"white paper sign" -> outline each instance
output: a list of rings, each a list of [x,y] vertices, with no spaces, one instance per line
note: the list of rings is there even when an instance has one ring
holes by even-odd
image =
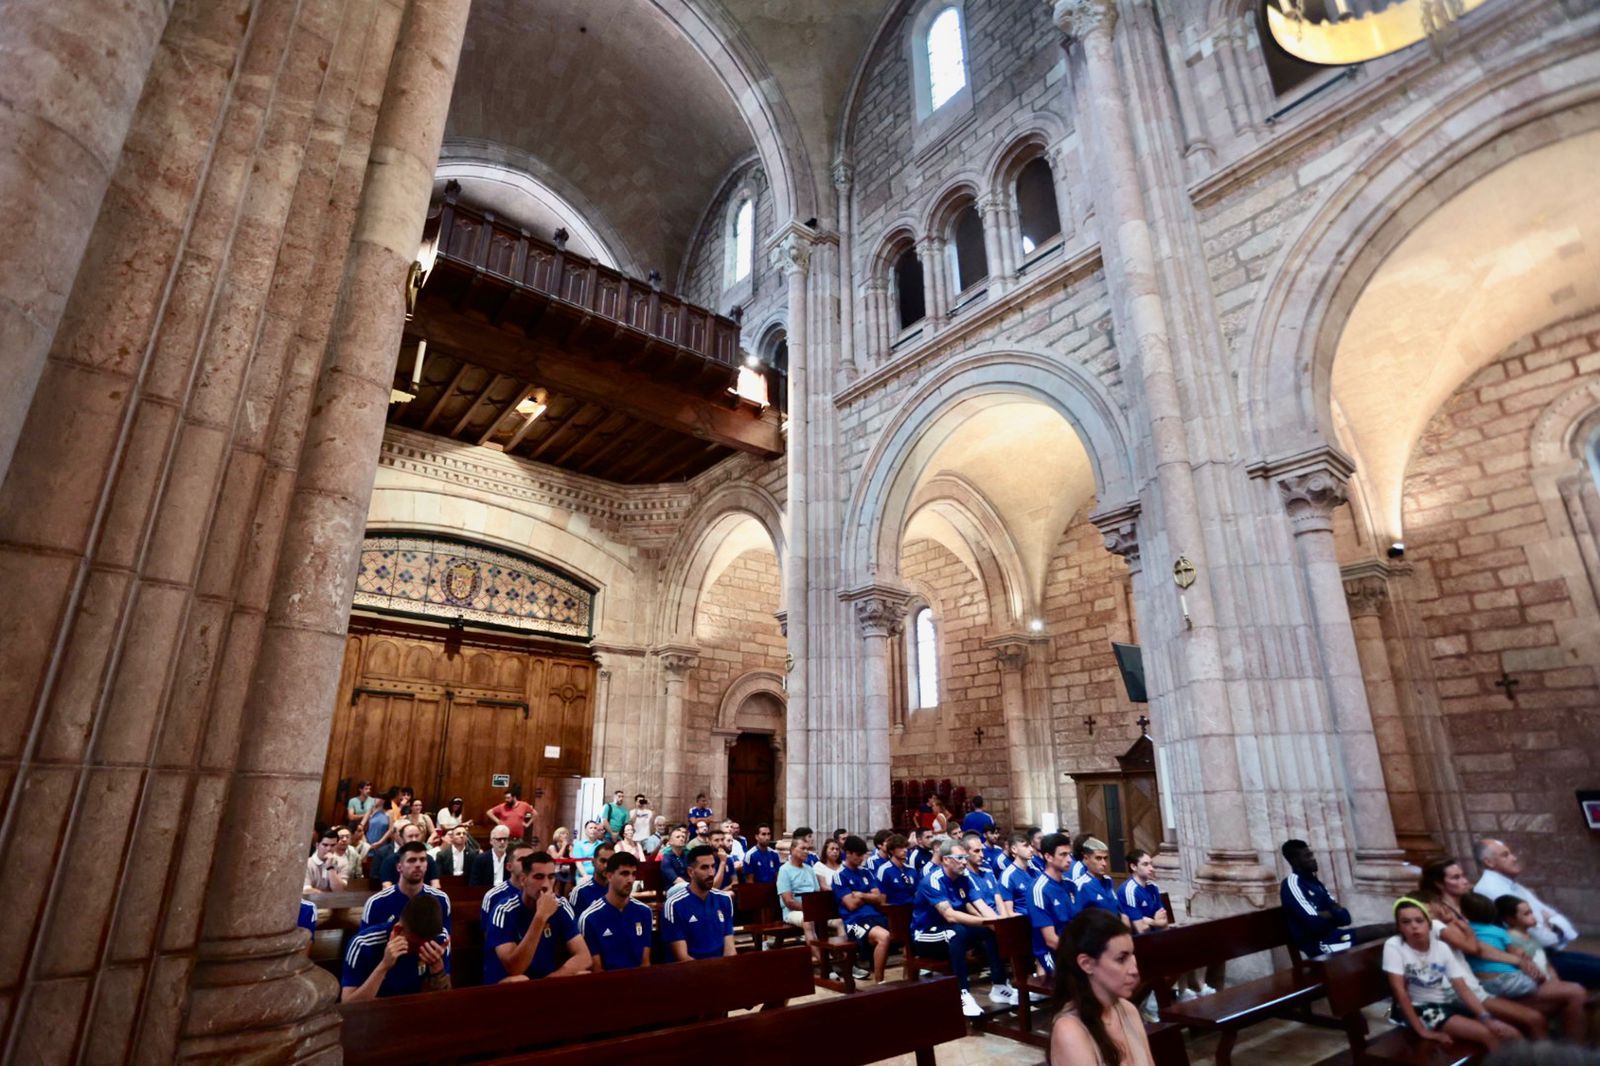
[[[554,745],[546,745],[544,748],[544,757],[548,759],[555,759],[560,757],[561,753],[561,747]]]

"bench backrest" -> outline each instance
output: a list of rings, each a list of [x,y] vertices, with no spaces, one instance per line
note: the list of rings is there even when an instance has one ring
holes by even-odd
[[[741,926],[750,923],[776,921],[781,913],[779,906],[775,883],[738,883],[732,887],[735,909],[735,924]]]
[[[1334,954],[1322,960],[1323,980],[1331,1015],[1343,1019],[1358,1014],[1369,1004],[1389,998],[1392,990],[1381,966],[1384,943],[1379,941]]]
[[[799,894],[799,899],[801,904],[803,920],[807,922],[824,923],[840,917],[837,900],[831,890]],[[826,935],[826,924],[817,924],[818,936]]]
[[[810,951],[795,948],[574,977],[472,988],[341,1005],[344,1061],[351,1066],[460,1060],[524,1049],[601,1039],[623,1031],[683,1024],[704,1016],[807,996],[813,992]]]
[[[959,1008],[959,987],[952,977],[919,982],[897,982],[775,1011],[763,1011],[715,1021],[607,1040],[600,1046],[588,1044],[496,1060],[490,1066],[590,1066],[598,1060],[647,1063],[651,1066],[703,1066],[709,1060],[772,1062],[798,1060],[780,1051],[809,1041],[814,1034],[842,1034],[842,1039],[830,1040],[822,1057],[830,1066],[863,1066],[965,1037],[967,1028]]]
[[[1292,961],[1299,963],[1298,954],[1289,943],[1287,926],[1280,906],[1194,924],[1153,931],[1134,938],[1140,972],[1147,980],[1170,977],[1211,964],[1281,947],[1289,949]]]

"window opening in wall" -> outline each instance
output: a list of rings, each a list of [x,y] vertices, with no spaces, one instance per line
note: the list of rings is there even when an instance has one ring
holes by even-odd
[[[909,694],[909,707],[914,710],[938,707],[938,659],[935,624],[932,609],[924,605],[915,611],[909,635],[910,668],[907,672]]]
[[[946,8],[936,16],[930,25],[927,37],[927,54],[929,70],[929,96],[932,109],[937,110],[957,94],[967,83],[960,14],[954,6]]]
[[[925,315],[925,302],[921,262],[913,249],[907,249],[895,261],[893,273],[900,329],[904,330],[921,321]]]
[[[787,365],[788,353],[786,335],[781,333],[771,338],[766,346],[765,362],[768,368],[769,384],[768,388],[770,401],[782,413],[787,413]]]
[[[1030,160],[1017,175],[1016,193],[1022,253],[1026,256],[1060,235],[1061,229],[1053,176],[1049,163],[1043,156]]]
[[[753,201],[746,197],[739,204],[736,210],[733,229],[734,257],[732,282],[736,283],[742,281],[750,275],[752,269],[754,246],[754,214]]]
[[[957,215],[952,234],[951,247],[957,292],[963,292],[988,277],[988,267],[984,245],[983,225],[980,215],[975,206],[970,204]]]

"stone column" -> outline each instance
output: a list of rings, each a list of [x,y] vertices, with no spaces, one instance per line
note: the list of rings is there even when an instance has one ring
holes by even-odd
[[[863,287],[865,316],[864,347],[860,354],[860,362],[864,367],[885,360],[891,347],[894,328],[893,313],[888,296],[888,285],[883,279],[874,277],[868,280]]]
[[[1429,830],[1422,799],[1420,785],[1383,627],[1382,614],[1390,599],[1385,565],[1376,559],[1341,568],[1344,588],[1375,735],[1382,762],[1383,774],[1399,846],[1412,856],[1439,854],[1442,847]]]
[[[610,727],[610,690],[613,672],[609,667],[607,657],[597,653],[596,690],[592,705],[594,717],[594,738],[590,760],[590,775],[603,777],[613,761],[608,759],[606,750]]]
[[[1000,673],[1002,709],[1006,726],[1009,767],[1011,823],[1015,825],[1037,824],[1040,812],[1034,788],[1038,762],[1030,734],[1024,673],[1029,659],[1028,641],[1020,635],[1006,635],[985,643],[994,650]]]
[[[1120,306],[1127,326],[1119,332],[1118,353],[1141,381],[1155,477],[1154,498],[1160,509],[1158,525],[1174,555],[1183,553],[1196,565],[1196,581],[1187,591],[1188,621],[1178,624],[1171,604],[1142,613],[1144,628],[1156,650],[1182,660],[1184,692],[1153,692],[1162,710],[1185,720],[1173,733],[1176,742],[1187,746],[1186,762],[1197,770],[1185,776],[1189,787],[1200,793],[1207,839],[1198,877],[1220,893],[1258,896],[1275,878],[1253,846],[1236,728],[1223,666],[1222,646],[1203,552],[1205,543],[1186,428],[1186,414],[1179,393],[1167,321],[1122,80],[1112,36],[1117,16],[1113,0],[1056,0],[1053,14],[1058,25],[1082,51],[1085,76],[1079,91],[1086,94],[1076,112],[1088,116],[1098,155],[1098,226],[1111,279],[1112,300]],[[1140,605],[1155,608],[1157,598],[1148,595]]]
[[[852,256],[853,220],[851,191],[853,180],[853,165],[843,158],[834,162],[832,176],[836,194],[836,214],[839,238],[837,291],[840,295],[839,305],[840,321],[840,367],[846,379],[854,379],[858,371],[856,352],[855,312]]]
[[[1291,521],[1311,608],[1325,687],[1340,749],[1335,764],[1342,772],[1345,800],[1351,814],[1356,881],[1373,891],[1403,892],[1416,885],[1417,869],[1405,863],[1397,842],[1359,656],[1347,608],[1332,524],[1332,511],[1346,501],[1346,481],[1353,468],[1347,459],[1327,448],[1296,462],[1291,468],[1276,471],[1278,487]]]
[[[948,305],[945,298],[945,280],[948,273],[943,252],[945,242],[935,237],[926,237],[918,242],[918,254],[924,282],[925,322],[931,332],[937,332],[942,326],[948,313]]]
[[[305,856],[301,841],[278,827],[309,824],[315,811],[360,549],[404,321],[404,287],[420,238],[469,9],[469,0],[411,0],[389,72],[331,335],[285,530],[274,594],[247,706],[244,731],[206,901],[204,935],[191,988],[183,1058],[243,1059],[271,1048],[284,1062],[319,1052],[336,1022],[332,983],[300,954],[305,938],[283,920],[299,897]]]
[[[991,292],[998,295],[1006,291],[1014,279],[1014,270],[1007,255],[1009,235],[1002,198],[995,196],[987,196],[982,199],[979,206],[983,217],[986,254]]]
[[[655,649],[663,671],[665,733],[663,749],[663,785],[659,809],[668,812],[686,811],[692,797],[688,795],[684,768],[685,745],[688,739],[685,702],[685,686],[690,674],[699,664],[698,649],[687,645],[665,645]]]
[[[891,825],[889,729],[892,692],[890,641],[903,632],[904,614],[908,596],[904,590],[877,584],[847,592],[844,598],[854,606],[863,641],[861,655],[861,697],[864,725],[867,826]]]
[[[785,441],[786,479],[785,519],[786,551],[783,592],[789,662],[786,729],[792,751],[784,785],[786,808],[796,812],[808,812],[810,795],[811,729],[808,700],[809,644],[809,549],[807,448],[809,444],[809,324],[807,318],[807,277],[812,249],[808,233],[793,222],[777,235],[771,251],[771,263],[786,281],[788,310],[789,402]]]
[[[133,0],[109,5],[101,0],[10,0],[0,18],[0,184],[0,229],[7,237],[0,255],[0,352],[4,352],[8,380],[0,396],[0,483],[9,467],[21,430],[151,67],[174,0]]]

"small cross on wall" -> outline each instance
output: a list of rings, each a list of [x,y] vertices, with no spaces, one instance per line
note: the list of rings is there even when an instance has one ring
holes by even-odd
[[[1083,718],[1083,723],[1085,726],[1089,735],[1093,736],[1094,728],[1096,721],[1093,715],[1088,715]]]
[[[1516,699],[1515,688],[1520,684],[1520,680],[1510,676],[1507,672],[1503,671],[1500,679],[1494,682],[1495,686],[1503,689],[1507,698],[1510,702],[1515,703]]]
[[[1142,735],[1147,735],[1150,722],[1147,716],[1142,715],[1136,720],[1136,724],[1140,727]]]
[[[980,726],[974,729],[973,733],[976,743],[981,746],[985,732]]]

